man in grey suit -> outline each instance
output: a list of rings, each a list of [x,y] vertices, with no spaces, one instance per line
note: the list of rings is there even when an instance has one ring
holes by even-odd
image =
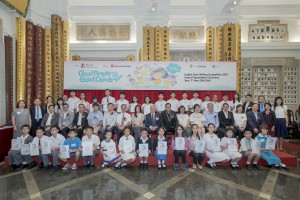
[[[59,117],[60,117],[58,113],[55,113],[55,110],[54,105],[49,105],[48,107],[49,113],[46,113],[43,118],[41,124],[41,128],[42,126],[45,130],[45,135],[49,137],[50,135],[51,137],[50,127],[57,126],[58,126],[59,121]]]
[[[26,167],[28,167],[30,169],[37,165],[36,164],[36,163],[29,154],[29,152],[28,151],[28,155],[22,155],[21,153],[21,149],[19,150],[13,150],[11,149],[8,153],[10,169],[12,171],[16,170],[18,171],[23,169]],[[29,125],[26,124],[22,126],[21,131],[22,129],[22,135],[17,139],[20,139],[20,144],[29,144],[33,139],[31,135],[29,135],[30,130]]]
[[[67,134],[72,127],[73,126],[74,112],[70,111],[69,110],[69,105],[67,103],[63,103],[63,112],[60,113],[59,123],[59,127],[63,136],[66,137],[67,135]]]

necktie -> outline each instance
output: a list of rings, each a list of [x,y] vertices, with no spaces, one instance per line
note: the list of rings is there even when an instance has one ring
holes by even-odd
[[[153,113],[152,116],[152,123],[155,124],[155,117]]]
[[[36,121],[40,120],[39,119],[39,109],[38,108],[40,107],[36,106]]]
[[[107,97],[107,103],[109,103],[109,97]]]
[[[121,126],[124,126],[125,116],[123,112],[123,114],[121,124]]]
[[[41,144],[41,139],[39,139],[39,147]]]
[[[260,108],[261,106],[260,111],[263,112],[264,110],[263,104],[260,104]]]

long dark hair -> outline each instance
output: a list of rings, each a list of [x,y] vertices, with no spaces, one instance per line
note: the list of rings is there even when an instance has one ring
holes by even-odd
[[[198,138],[200,141],[200,137],[197,130],[196,138]],[[198,129],[198,126],[197,124],[193,124],[192,126],[192,130],[194,126],[197,127],[197,129]],[[192,132],[191,136],[194,134],[193,131]]]
[[[242,112],[240,113],[244,113],[244,110],[242,105],[240,104],[238,105],[237,105],[236,109],[236,113],[238,113],[238,108],[241,107],[242,107]]]
[[[281,99],[281,104],[279,105],[283,107],[283,101],[282,97],[278,96],[277,96],[274,101],[274,111],[275,109],[278,105],[277,104],[277,100],[280,99]]]
[[[178,110],[178,114],[182,113],[180,111],[183,107],[184,111],[184,114],[186,114],[186,111],[184,106],[182,105],[181,105]]]
[[[60,109],[62,109],[59,104],[58,102],[61,101],[63,102],[62,105],[64,102],[62,98],[58,98],[57,101],[57,105],[58,109],[62,110]]]
[[[175,137],[179,136],[178,135],[178,132],[177,131],[179,127],[182,129],[182,137],[185,137],[185,134],[184,129],[182,125],[178,125],[175,130]]]
[[[142,110],[140,105],[136,105],[135,107],[134,116],[137,117],[137,107],[139,107],[141,113]]]
[[[239,103],[240,101],[240,94],[239,93],[235,93],[234,96],[236,95],[238,95],[238,99],[237,99]],[[236,100],[235,97],[233,97],[233,102],[234,104]]]

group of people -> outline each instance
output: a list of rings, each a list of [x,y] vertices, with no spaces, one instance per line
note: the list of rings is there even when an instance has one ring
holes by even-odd
[[[120,99],[116,101],[114,97],[110,96],[110,90],[107,89],[101,103],[97,101],[97,97],[93,97],[93,103],[86,102],[84,93],[80,93],[80,99],[76,97],[76,91],[70,91],[70,99],[65,95],[54,105],[52,96],[47,97],[46,104],[42,107],[40,98],[35,99],[34,104],[30,109],[26,109],[25,102],[20,100],[17,108],[12,114],[12,121],[14,128],[14,138],[22,138],[23,143],[39,142],[50,139],[51,143],[51,154],[41,154],[39,158],[41,162],[40,168],[59,168],[60,145],[69,145],[70,157],[75,157],[75,163],[69,163],[67,159],[61,158],[66,164],[63,169],[71,168],[75,170],[82,151],[81,141],[92,141],[94,153],[89,162],[83,155],[84,167],[94,168],[94,159],[99,153],[103,154],[104,160],[102,168],[111,163],[116,163],[115,168],[120,168],[135,161],[136,153],[140,156],[140,169],[147,169],[147,162],[149,155],[153,152],[157,159],[159,169],[165,169],[168,150],[162,155],[160,145],[167,141],[166,134],[174,134],[171,144],[175,158],[174,163],[174,168],[179,170],[179,158],[182,157],[182,167],[187,170],[186,151],[193,159],[193,168],[202,168],[201,164],[206,155],[209,159],[207,166],[216,170],[216,163],[231,160],[232,169],[240,169],[238,163],[242,156],[247,158],[247,168],[250,169],[250,163],[253,159],[253,166],[259,170],[257,162],[260,156],[272,166],[287,168],[270,149],[264,149],[266,137],[277,136],[277,149],[282,150],[283,138],[287,136],[287,109],[281,97],[276,97],[273,106],[265,101],[264,95],[258,98],[258,103],[254,103],[250,94],[246,95],[246,102],[241,102],[239,93],[234,94],[234,100],[229,102],[227,93],[222,95],[223,101],[218,102],[218,96],[214,94],[211,102],[209,95],[205,95],[205,101],[200,100],[198,91],[193,91],[193,98],[189,100],[186,92],[182,92],[182,99],[177,101],[175,92],[170,93],[171,98],[165,102],[163,92],[159,92],[158,99],[153,105],[149,96],[144,97],[144,103],[140,105],[136,96],[132,97],[131,103],[125,99],[125,92],[120,92]],[[11,169],[20,169],[34,167],[35,163],[29,155],[21,155],[21,151],[11,150],[9,154]],[[235,151],[228,151],[228,138],[234,138],[240,140],[241,144],[240,149]],[[253,138],[260,141],[261,151],[258,155],[253,153],[251,145]],[[177,149],[180,136],[184,138],[184,147]],[[202,140],[205,147],[204,151],[196,151]],[[147,144],[148,153],[139,149],[142,144]],[[215,141],[220,140],[219,150],[213,149]],[[53,163],[49,162],[48,156],[53,156]],[[158,134],[152,142],[151,134]],[[112,137],[117,134],[115,143]],[[119,153],[116,148],[117,142]]]

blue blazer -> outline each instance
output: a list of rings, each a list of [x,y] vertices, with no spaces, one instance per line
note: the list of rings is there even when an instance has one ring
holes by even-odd
[[[153,121],[151,115],[153,114],[151,113],[150,113],[146,115],[145,120],[145,125],[148,129],[151,125],[153,127],[157,126],[158,128],[160,125],[160,115],[159,113],[155,113],[155,121]]]
[[[262,123],[263,125],[263,118],[262,114],[258,112],[257,115],[257,121],[255,115],[253,111],[250,111],[246,113],[247,119],[247,128],[251,130],[255,129],[255,128],[259,129],[259,127]]]

